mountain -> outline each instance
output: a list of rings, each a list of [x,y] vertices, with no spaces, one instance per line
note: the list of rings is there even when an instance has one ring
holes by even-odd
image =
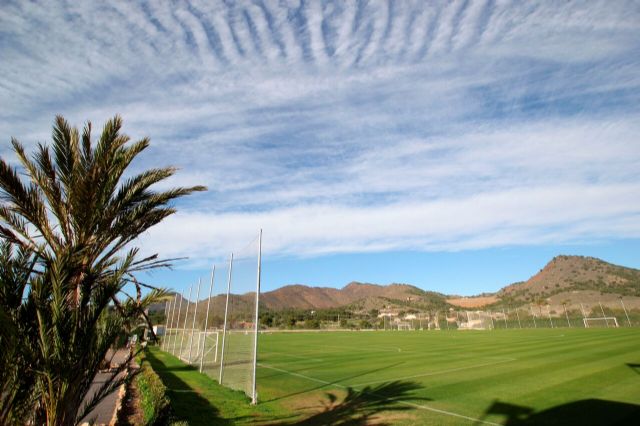
[[[559,255],[555,257],[536,274],[526,281],[509,285],[494,293],[486,293],[473,297],[447,296],[439,293],[427,291],[407,284],[396,284],[382,285],[367,283],[352,282],[340,289],[325,287],[311,287],[299,284],[285,286],[272,291],[261,293],[261,309],[273,310],[294,309],[304,310],[342,308],[356,312],[367,312],[374,309],[390,308],[397,310],[422,309],[439,309],[455,306],[465,309],[481,308],[485,306],[516,306],[544,300],[553,305],[568,303],[598,303],[618,303],[619,296],[624,296],[629,306],[640,308],[640,270],[616,265],[591,257]],[[252,312],[255,293],[232,294],[229,301],[232,311],[245,314]],[[211,299],[211,312],[224,312],[226,298],[223,294]],[[184,301],[182,308],[184,313],[187,305],[191,311],[194,303]],[[156,309],[164,309],[164,304],[159,304]],[[198,303],[208,303],[205,298]],[[181,298],[178,294],[178,304]]]
[[[352,305],[351,309],[360,310],[380,309],[388,305],[399,306],[426,305],[435,303],[440,304],[444,303],[444,296],[433,292],[427,292],[411,285],[401,284],[380,285],[367,283],[351,282],[341,289],[321,287],[311,287],[299,284],[286,286],[279,289],[261,294],[261,304],[268,309],[277,310],[286,308],[305,309],[321,309],[334,308]]]
[[[505,287],[496,294],[502,301],[511,303],[526,302],[533,302],[539,299],[550,299],[554,303],[571,302],[590,301],[595,297],[603,301],[617,300],[619,296],[631,297],[635,298],[640,297],[640,270],[612,264],[592,257],[559,255],[555,257],[542,269],[527,281],[513,284]]]

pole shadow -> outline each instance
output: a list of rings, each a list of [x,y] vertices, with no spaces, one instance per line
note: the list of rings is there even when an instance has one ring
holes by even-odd
[[[506,426],[555,425],[572,426],[584,425],[617,426],[636,424],[640,418],[640,405],[615,401],[611,401],[596,399],[587,399],[574,401],[537,412],[532,408],[509,403],[496,400],[485,412],[476,424],[480,425],[488,416],[500,416],[504,419],[499,421]]]
[[[640,375],[640,363],[627,363],[626,365],[630,368],[635,372]]]

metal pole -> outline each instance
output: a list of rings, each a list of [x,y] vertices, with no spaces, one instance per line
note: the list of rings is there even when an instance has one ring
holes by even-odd
[[[488,313],[489,311],[490,320],[491,318],[492,329],[495,329],[495,327],[492,313],[489,309]]]
[[[174,320],[176,314],[175,310],[177,303],[178,298],[176,293],[175,297],[174,295],[174,300],[173,307],[171,317],[171,328],[175,329],[175,325]],[[169,339],[167,339],[167,343],[166,350],[168,353],[170,345]]]
[[[567,312],[566,307],[566,303],[563,303],[563,307],[564,309],[565,315],[569,329],[571,327]]]
[[[601,309],[603,319],[605,319],[606,324],[607,328],[609,328],[608,321],[606,318],[601,302],[599,300],[599,305]]]
[[[518,308],[516,308],[516,314],[519,327],[520,330],[522,328],[521,323],[519,316]]]
[[[585,319],[586,317],[583,304],[581,303],[580,303],[582,315],[583,315],[583,324],[585,328],[589,328],[588,327],[587,323]]]
[[[554,328],[554,323],[553,325],[552,319],[550,313],[550,305],[547,305],[548,309],[548,315],[550,322],[551,328]]]
[[[210,305],[211,300],[215,274],[215,264],[212,269],[210,284],[209,293],[207,304],[206,317],[205,315],[204,337],[202,347],[202,355],[200,361],[199,371],[202,372],[203,368],[203,364],[204,356],[206,345],[206,338],[207,334],[208,324]],[[217,354],[218,348],[216,344],[216,356]]]
[[[256,295],[255,318],[255,325],[254,348],[253,370],[253,374],[252,381],[253,379],[252,390],[252,404],[257,404],[256,372],[257,364],[258,337],[258,333],[259,327],[258,328],[259,315],[259,299],[261,279],[261,254],[262,232],[262,228],[259,233],[258,248],[257,280],[256,287]]]
[[[226,298],[225,307],[225,314],[223,328],[223,337],[222,344],[221,359],[219,377],[219,383],[222,384],[224,363],[225,346],[227,325],[227,319],[229,299],[230,288],[232,275],[233,259],[233,253],[231,253],[228,276],[228,281]]]
[[[167,343],[168,337],[168,332],[170,325],[169,320],[170,322],[171,307],[173,300],[172,300],[168,302],[169,306],[169,308],[167,312],[167,318],[166,322],[164,338],[162,342],[161,347],[162,350],[166,350]],[[174,299],[175,301],[175,296]]]
[[[535,319],[535,315],[533,310],[531,306],[530,305],[530,309],[532,316],[534,324],[534,328],[537,328],[537,324]]]
[[[184,295],[186,294],[186,288],[185,291],[184,289],[180,298],[180,302],[179,307],[178,314],[176,318],[176,324],[175,331],[176,333],[174,338],[172,354],[175,355],[178,336],[177,337],[179,323],[180,319],[182,303],[184,299]]]
[[[504,310],[504,308],[502,308],[503,316],[505,325],[505,329],[509,328],[508,327],[507,322],[507,315]]]
[[[173,335],[174,347],[175,345],[175,340],[177,335],[176,332],[177,327],[176,325],[176,321],[174,321],[176,318],[176,308],[178,304],[178,296],[180,296],[180,293],[176,293],[176,295],[174,298],[174,305],[172,315],[172,319],[171,326],[174,330]],[[167,347],[167,351],[169,351],[169,343],[168,341]]]
[[[189,289],[189,295],[186,301],[185,317],[183,323],[183,331],[181,337],[180,349],[180,353],[178,354],[178,358],[182,360],[181,355],[183,351],[184,335],[185,337],[186,328],[186,324],[188,315],[190,299],[192,294],[193,285],[191,285]]]
[[[198,287],[196,295],[196,299],[193,319],[192,326],[191,335],[190,333],[189,350],[189,354],[188,361],[189,365],[191,363],[192,355],[193,338],[195,327],[199,297],[200,290],[201,284],[201,280],[199,277],[198,283]]]
[[[167,325],[167,319],[168,313],[169,301],[166,301],[165,303],[165,307],[164,311],[165,321],[164,328],[166,331]],[[158,342],[158,335],[160,331],[160,329],[158,326],[158,333],[156,333],[156,345]],[[162,348],[162,346],[164,343],[164,338],[160,344],[160,348]]]
[[[622,297],[620,297],[620,301],[622,305],[623,309],[625,313],[626,318],[628,322],[629,327],[631,327],[631,323],[627,312],[626,309],[625,305],[624,305]]]

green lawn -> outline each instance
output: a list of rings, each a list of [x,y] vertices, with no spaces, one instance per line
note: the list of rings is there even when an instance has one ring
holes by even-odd
[[[211,380],[191,370],[198,392],[211,405],[219,408],[218,417],[233,421],[286,424],[365,424],[379,422],[389,424],[504,424],[513,425],[536,424],[580,425],[634,424],[640,417],[640,329],[554,329],[475,331],[340,332],[260,334],[259,342],[258,388],[260,404],[252,409],[237,392],[230,401]],[[178,363],[173,357],[155,351],[157,358]],[[214,385],[215,391],[202,391]],[[185,393],[175,392],[177,398]]]

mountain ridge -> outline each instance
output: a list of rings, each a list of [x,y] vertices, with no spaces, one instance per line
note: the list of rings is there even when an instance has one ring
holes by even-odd
[[[610,302],[616,300],[620,297],[631,298],[631,304],[640,308],[640,270],[610,263],[594,257],[569,255],[556,255],[542,269],[527,280],[506,285],[494,293],[482,293],[476,296],[463,297],[426,290],[406,283],[392,283],[385,285],[352,281],[340,288],[326,287],[314,287],[302,284],[290,284],[271,291],[261,293],[260,298],[261,309],[274,310],[296,309],[307,310],[346,308],[356,311],[366,311],[386,309],[404,310],[409,309],[423,309],[453,307],[468,308],[479,308],[487,306],[514,306],[542,302],[554,304],[589,302],[601,300]],[[231,297],[234,303],[250,306],[255,293],[248,293],[240,295],[234,293]],[[224,295],[217,295],[211,299],[218,313],[224,305]]]

